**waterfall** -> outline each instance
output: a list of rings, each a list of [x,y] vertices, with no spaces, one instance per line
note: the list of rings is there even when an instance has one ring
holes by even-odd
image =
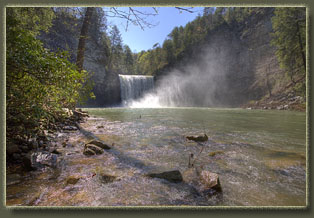
[[[153,76],[132,75],[119,75],[120,84],[121,96],[122,103],[124,106],[128,106],[132,101],[141,97],[146,93],[153,89],[154,87],[154,80]]]

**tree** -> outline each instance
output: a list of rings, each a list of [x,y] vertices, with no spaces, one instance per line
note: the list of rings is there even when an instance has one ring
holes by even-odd
[[[82,97],[83,89],[88,90],[83,85],[87,78],[87,74],[84,71],[80,72],[76,70],[76,66],[68,61],[68,55],[64,52],[52,52],[45,48],[41,42],[36,36],[39,32],[46,29],[47,25],[52,26],[49,22],[50,12],[47,8],[36,8],[36,10],[31,10],[24,16],[24,10],[17,8],[7,8],[7,20],[6,31],[7,35],[6,46],[6,101],[7,135],[9,139],[27,139],[42,133],[43,128],[51,127],[52,124],[66,116],[63,111],[63,108],[73,108]],[[39,22],[33,26],[28,24],[33,24],[32,19],[39,15],[44,20],[43,24]],[[29,22],[27,16],[31,19]]]
[[[86,39],[88,36],[88,30],[90,22],[90,20],[94,10],[94,8],[90,7],[89,6],[86,10],[83,22],[79,39],[78,47],[77,52],[77,59],[76,64],[78,68],[79,72],[83,70],[84,56],[85,49]]]
[[[120,69],[121,69],[123,62],[122,64],[123,47],[121,34],[119,30],[116,25],[114,25],[110,32],[110,34],[109,39],[110,37],[111,51],[110,58],[109,69],[112,70],[116,71]]]
[[[273,30],[271,43],[276,47],[276,54],[278,58],[281,68],[285,70],[287,74],[290,78],[293,83],[296,83],[295,78],[297,76],[302,79],[306,78],[305,77],[306,69],[306,58],[305,54],[306,44],[306,13],[305,8],[301,7],[287,7],[283,8],[276,8],[272,20]]]
[[[124,63],[125,69],[127,74],[129,74],[133,73],[134,68],[134,64],[133,55],[130,48],[128,47],[130,46],[124,45],[124,50],[123,48],[124,56]]]

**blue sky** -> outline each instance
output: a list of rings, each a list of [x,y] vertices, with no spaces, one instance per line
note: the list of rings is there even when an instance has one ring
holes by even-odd
[[[139,26],[129,25],[128,29],[129,30],[125,31],[126,23],[126,19],[107,17],[108,23],[113,25],[117,25],[122,35],[123,43],[129,46],[133,52],[139,52],[143,50],[147,50],[152,48],[154,44],[159,43],[161,46],[163,42],[175,26],[185,26],[189,22],[195,19],[197,15],[202,13],[202,8],[188,8],[197,12],[193,13],[190,13],[186,11],[181,11],[173,7],[157,7],[158,12],[158,16],[152,16],[147,18],[148,21],[157,25],[151,28],[147,28],[143,31]],[[154,12],[151,7],[137,7],[133,9],[145,12]],[[127,8],[122,8],[122,7],[118,9],[127,10]]]

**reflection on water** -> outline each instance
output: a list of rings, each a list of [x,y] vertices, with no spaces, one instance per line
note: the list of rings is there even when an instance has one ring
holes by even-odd
[[[64,162],[59,172],[35,172],[21,183],[7,186],[7,205],[42,205],[111,206],[138,205],[196,205],[259,206],[305,206],[306,200],[305,113],[282,111],[268,111],[228,109],[185,108],[151,109],[137,109],[115,108],[113,109],[88,109],[89,113],[97,117],[83,124],[83,128],[110,145],[112,149],[99,156],[86,157],[82,153],[82,146],[78,143],[70,151],[65,148],[64,152],[71,154],[63,156]],[[143,176],[148,173],[175,170],[186,171],[188,164],[188,157],[192,152],[196,157],[196,166],[219,174],[223,192],[223,200],[209,198],[197,192],[194,187],[184,183],[175,184],[159,179],[154,179]],[[195,135],[205,133],[209,136],[209,140],[201,145],[185,140],[186,135]],[[74,143],[80,140],[87,140],[78,133],[73,133],[71,139]],[[75,176],[79,179],[77,183],[66,185],[66,179],[70,176]],[[104,178],[111,178],[107,182],[103,182]]]

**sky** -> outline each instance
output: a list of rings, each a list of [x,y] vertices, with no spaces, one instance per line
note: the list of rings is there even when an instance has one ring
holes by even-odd
[[[156,24],[156,26],[149,28],[145,28],[144,31],[138,26],[133,25],[129,24],[127,31],[125,31],[126,25],[126,19],[119,18],[113,17],[107,17],[107,20],[110,25],[116,25],[120,31],[123,40],[123,44],[127,44],[133,52],[139,52],[143,50],[147,50],[153,48],[154,44],[158,43],[162,46],[163,41],[165,40],[174,27],[178,26],[185,26],[189,22],[193,20],[200,14],[202,14],[203,8],[196,7],[194,8],[187,8],[196,12],[190,13],[186,11],[181,11],[173,7],[157,7],[158,15],[154,16],[147,17],[147,21],[151,23]],[[153,8],[149,7],[135,7],[134,9],[144,12],[154,12]],[[119,10],[127,10],[128,8],[121,7]]]

